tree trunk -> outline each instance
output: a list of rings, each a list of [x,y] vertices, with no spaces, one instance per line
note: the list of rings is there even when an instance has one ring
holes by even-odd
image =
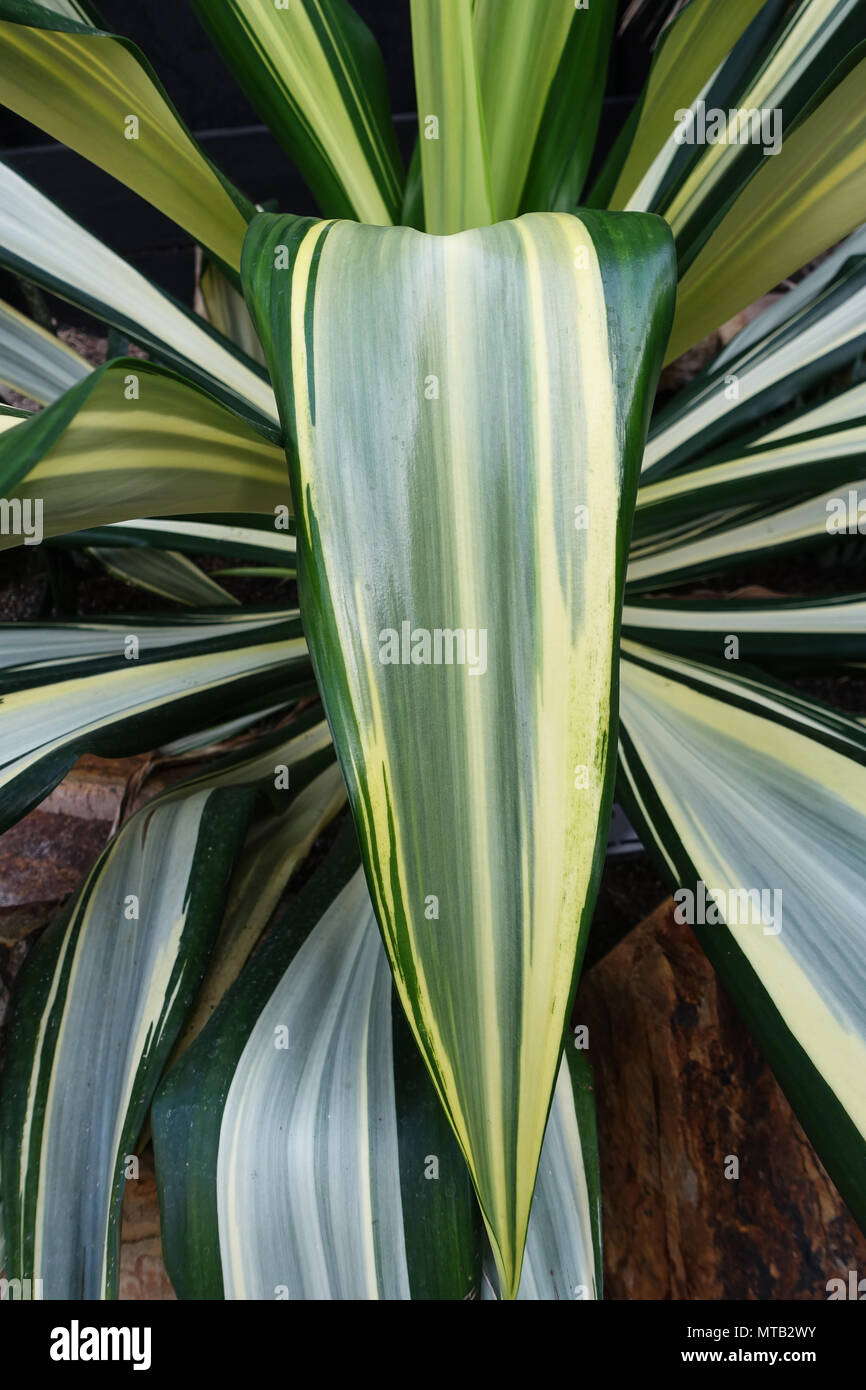
[[[669,899],[588,972],[581,988],[574,1018],[589,1027],[589,1058],[594,1068],[600,1138],[606,1297],[610,1299],[825,1299],[827,1280],[857,1269],[866,1275],[866,1242],[813,1150],[757,1048],[719,983],[689,927],[675,923]],[[738,1158],[739,1178],[724,1176],[731,1158]]]

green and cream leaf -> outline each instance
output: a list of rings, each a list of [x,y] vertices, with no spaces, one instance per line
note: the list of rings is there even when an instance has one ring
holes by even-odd
[[[697,937],[754,1034],[830,1174],[861,1225],[866,1218],[866,1110],[862,1083],[866,1054],[863,839],[866,834],[866,732],[861,725],[730,662],[704,664],[624,641],[621,677],[620,795],[638,832],[675,890],[682,921],[692,919]]]
[[[243,255],[246,293],[271,366],[287,438],[297,527],[299,592],[311,651],[355,817],[370,888],[401,999],[473,1176],[508,1296],[516,1292],[535,1174],[560,1053],[562,1030],[600,867],[612,768],[609,760],[618,606],[636,476],[659,354],[668,329],[673,282],[670,234],[658,218],[590,213],[580,218],[548,213],[449,237],[261,215],[254,223]],[[406,627],[421,630],[414,656],[402,657]]]

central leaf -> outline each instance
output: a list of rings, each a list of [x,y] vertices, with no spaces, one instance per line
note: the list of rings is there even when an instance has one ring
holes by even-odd
[[[371,894],[399,994],[473,1177],[506,1294],[516,1292],[534,1183],[572,993],[604,853],[615,749],[616,649],[625,560],[647,419],[672,317],[675,271],[670,232],[656,216],[594,213],[542,214],[441,238],[413,231],[261,214],[249,229],[242,265],[246,293],[266,350],[286,433],[297,528],[299,595],[305,630],[350,798]]]

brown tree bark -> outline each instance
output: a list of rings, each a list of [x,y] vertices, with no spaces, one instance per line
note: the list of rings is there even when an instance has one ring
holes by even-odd
[[[588,1025],[599,1120],[606,1297],[610,1299],[826,1299],[826,1281],[855,1269],[866,1275],[866,1243],[687,925],[676,924],[671,899],[636,928],[586,975],[579,994],[574,1021]],[[739,1178],[724,1176],[729,1155],[739,1159]]]

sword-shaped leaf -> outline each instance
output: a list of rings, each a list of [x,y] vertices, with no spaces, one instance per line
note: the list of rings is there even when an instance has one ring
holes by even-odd
[[[296,548],[295,537],[285,529],[291,522],[290,515],[237,514],[136,518],[82,531],[72,531],[53,538],[53,543],[74,548],[99,546],[111,549],[127,548],[173,550],[183,553],[238,557],[250,563],[261,564],[294,573]],[[290,500],[286,489],[283,503],[287,506]]]
[[[616,20],[616,10],[613,5],[593,4],[575,10],[575,16],[547,98],[521,199],[520,211],[571,211],[579,205],[594,148],[606,83],[609,53]]]
[[[625,208],[633,199],[643,207],[651,207],[660,192],[672,178],[678,156],[685,159],[687,152],[676,141],[675,111],[690,108],[734,51],[763,6],[766,0],[692,0],[662,32],[656,49],[650,74],[634,115],[612,153],[593,193],[593,202],[602,201],[612,208]],[[753,45],[753,54],[760,52],[760,46]]]
[[[424,226],[429,233],[448,234],[495,221],[486,132],[480,94],[472,20],[473,0],[411,0],[413,51],[420,132],[419,143],[423,190]]]
[[[573,3],[545,0],[472,0],[480,91],[489,148],[494,219],[503,220],[517,215],[536,141],[557,71],[571,34],[579,32],[587,17]],[[577,97],[572,114],[577,117]]]
[[[187,512],[268,512],[277,520],[290,502],[281,450],[247,421],[173,372],[137,358],[123,358],[97,369],[43,410],[0,432],[0,491],[33,526],[38,515],[42,536],[53,536],[140,517],[143,510],[156,517]],[[0,538],[0,548],[22,543],[22,528],[8,527]]]
[[[624,642],[621,676],[621,791],[631,820],[675,890],[680,920],[693,922],[696,935],[762,1048],[826,1167],[861,1225],[866,1219],[866,930],[863,843],[866,836],[866,732],[861,725],[728,662],[706,665]]]
[[[623,634],[631,640],[698,659],[720,659],[731,649],[731,636],[737,639],[737,659],[801,674],[805,668],[830,669],[849,666],[866,667],[866,597],[863,593],[810,599],[798,598],[757,599],[733,596],[712,601],[699,600],[627,599],[623,612]]]
[[[14,624],[4,627],[0,668],[0,829],[8,828],[53,789],[83,752],[117,756],[144,751],[170,739],[212,725],[230,709],[236,716],[270,707],[293,686],[298,694],[313,686],[306,648],[296,613],[276,611],[252,615],[233,610],[179,617],[141,617],[53,624]]]
[[[844,75],[849,54],[866,40],[866,14],[860,0],[801,0],[795,6],[777,2],[764,5],[755,22],[714,75],[705,92],[693,94],[704,98],[703,107],[692,111],[686,127],[675,112],[680,155],[685,155],[685,168],[663,198],[631,198],[628,206],[661,212],[674,230],[681,276],[691,264],[713,230],[758,172],[777,160],[785,143],[816,101]],[[712,112],[723,109],[723,138],[709,138],[703,110]]]
[[[141,547],[88,547],[88,553],[102,565],[107,572],[123,582],[155,594],[168,601],[191,607],[231,607],[239,605],[239,601],[205,573],[200,567],[179,552]]]
[[[95,1299],[116,1297],[120,1211],[126,1178],[136,1177],[134,1148],[162,1069],[202,975],[216,930],[233,860],[243,837],[254,793],[218,788],[186,795],[173,792],[145,807],[131,818],[99,858],[74,902],[38,941],[17,982],[15,1012],[10,1031],[0,1113],[4,1218],[9,1276],[42,1280],[45,1299]]]
[[[262,3],[258,0],[193,0],[197,14],[262,118],[293,157],[325,215],[347,216],[387,226],[399,212],[403,178],[393,127],[382,59],[374,37],[346,0],[290,0],[286,3]]]
[[[589,213],[583,218],[546,213],[450,237],[269,216],[257,218],[244,252],[245,287],[277,388],[287,436],[297,525],[299,590],[313,660],[350,796],[371,892],[399,993],[473,1176],[508,1297],[516,1293],[529,1210],[565,1018],[603,852],[610,788],[615,639],[631,509],[648,408],[670,315],[674,271],[669,233],[659,218]]]
[[[91,316],[113,326],[160,361],[181,371],[228,403],[254,410],[261,421],[276,422],[276,405],[265,375],[229,341],[148,279],[67,214],[13,169],[0,161],[0,264],[86,311]]]
[[[692,459],[702,459],[722,441],[791,401],[795,393],[800,394],[853,362],[866,346],[866,228],[861,228],[798,284],[735,336],[726,349],[654,418],[644,456],[641,485],[655,481]]]
[[[122,181],[180,225],[235,274],[252,205],[213,166],[180,119],[143,54],[134,43],[86,23],[54,13],[28,0],[0,0],[0,102]]]
[[[592,1092],[592,1069],[568,1045],[558,1072],[540,1160],[528,1231],[517,1301],[582,1301],[602,1298],[601,1204],[595,1108]],[[481,1299],[489,1300],[498,1298],[498,1280],[492,1262],[486,1263]]]
[[[866,75],[866,41],[855,50],[856,63],[841,62],[813,104],[785,138],[776,157],[766,158],[732,203],[680,278],[675,321],[668,352],[669,362],[779,282],[856,229],[866,218],[866,107],[860,99]]]
[[[694,577],[719,573],[742,561],[837,541],[838,534],[857,534],[866,508],[866,470],[862,465],[842,488],[837,484],[798,501],[733,508],[701,518],[668,535],[660,534],[634,544],[628,567],[628,586],[633,592],[681,584]]]
[[[800,409],[782,425],[734,439],[718,450],[692,460],[669,477],[644,482],[639,490],[634,535],[636,541],[675,533],[686,525],[702,525],[727,509],[761,508],[800,498],[817,488],[833,489],[861,477],[866,467],[866,384],[860,383],[808,410]]]
[[[866,464],[866,386],[861,383],[791,416],[768,431],[733,441],[703,468],[700,455],[668,477],[648,482],[639,489],[627,582],[633,590],[655,588],[699,575],[720,572],[745,558],[811,545],[859,527],[859,501]]]
[[[186,1298],[283,1299],[468,1298],[478,1291],[480,1250],[478,1220],[468,1174],[396,998],[364,881],[350,831],[344,830],[328,861],[287,910],[181,1063],[172,1067],[153,1104],[153,1129],[168,1268],[179,1294]],[[520,1299],[600,1297],[600,1221],[595,1125],[589,1068],[576,1056],[561,1063],[543,1148],[519,1295]]]
[[[125,1179],[135,1176],[133,1150],[160,1075],[208,966],[209,996],[214,997],[213,950],[220,952],[225,976],[225,905],[235,899],[238,861],[256,789],[263,791],[291,818],[293,808],[335,765],[327,726],[313,713],[226,759],[206,773],[160,795],[130,818],[105,850],[69,908],[39,942],[21,980],[11,1037],[0,1127],[5,1181],[4,1215],[15,1277],[43,1278],[45,1298],[111,1298],[116,1292],[119,1213]],[[309,806],[292,823],[297,834],[282,839],[295,866],[307,849],[312,831]],[[292,777],[274,782],[274,769]],[[319,798],[319,818],[328,814]]]
[[[300,779],[289,752],[274,754],[272,761],[286,765],[293,794],[288,808],[260,818],[250,832],[236,868],[222,924],[196,1003],[178,1041],[177,1054],[191,1045],[242,968],[264,930],[290,880],[320,835],[346,803],[345,788],[333,751],[327,726],[324,722],[308,736],[318,738],[332,760],[309,782]],[[300,738],[295,740],[294,761],[299,761],[304,751]]]
[[[468,1175],[411,1035],[393,998],[392,982],[349,825],[326,863],[289,907],[192,1047],[169,1073],[153,1105],[153,1129],[167,1268],[181,1298],[286,1299],[466,1298],[476,1290],[480,1273],[479,1223]]]

